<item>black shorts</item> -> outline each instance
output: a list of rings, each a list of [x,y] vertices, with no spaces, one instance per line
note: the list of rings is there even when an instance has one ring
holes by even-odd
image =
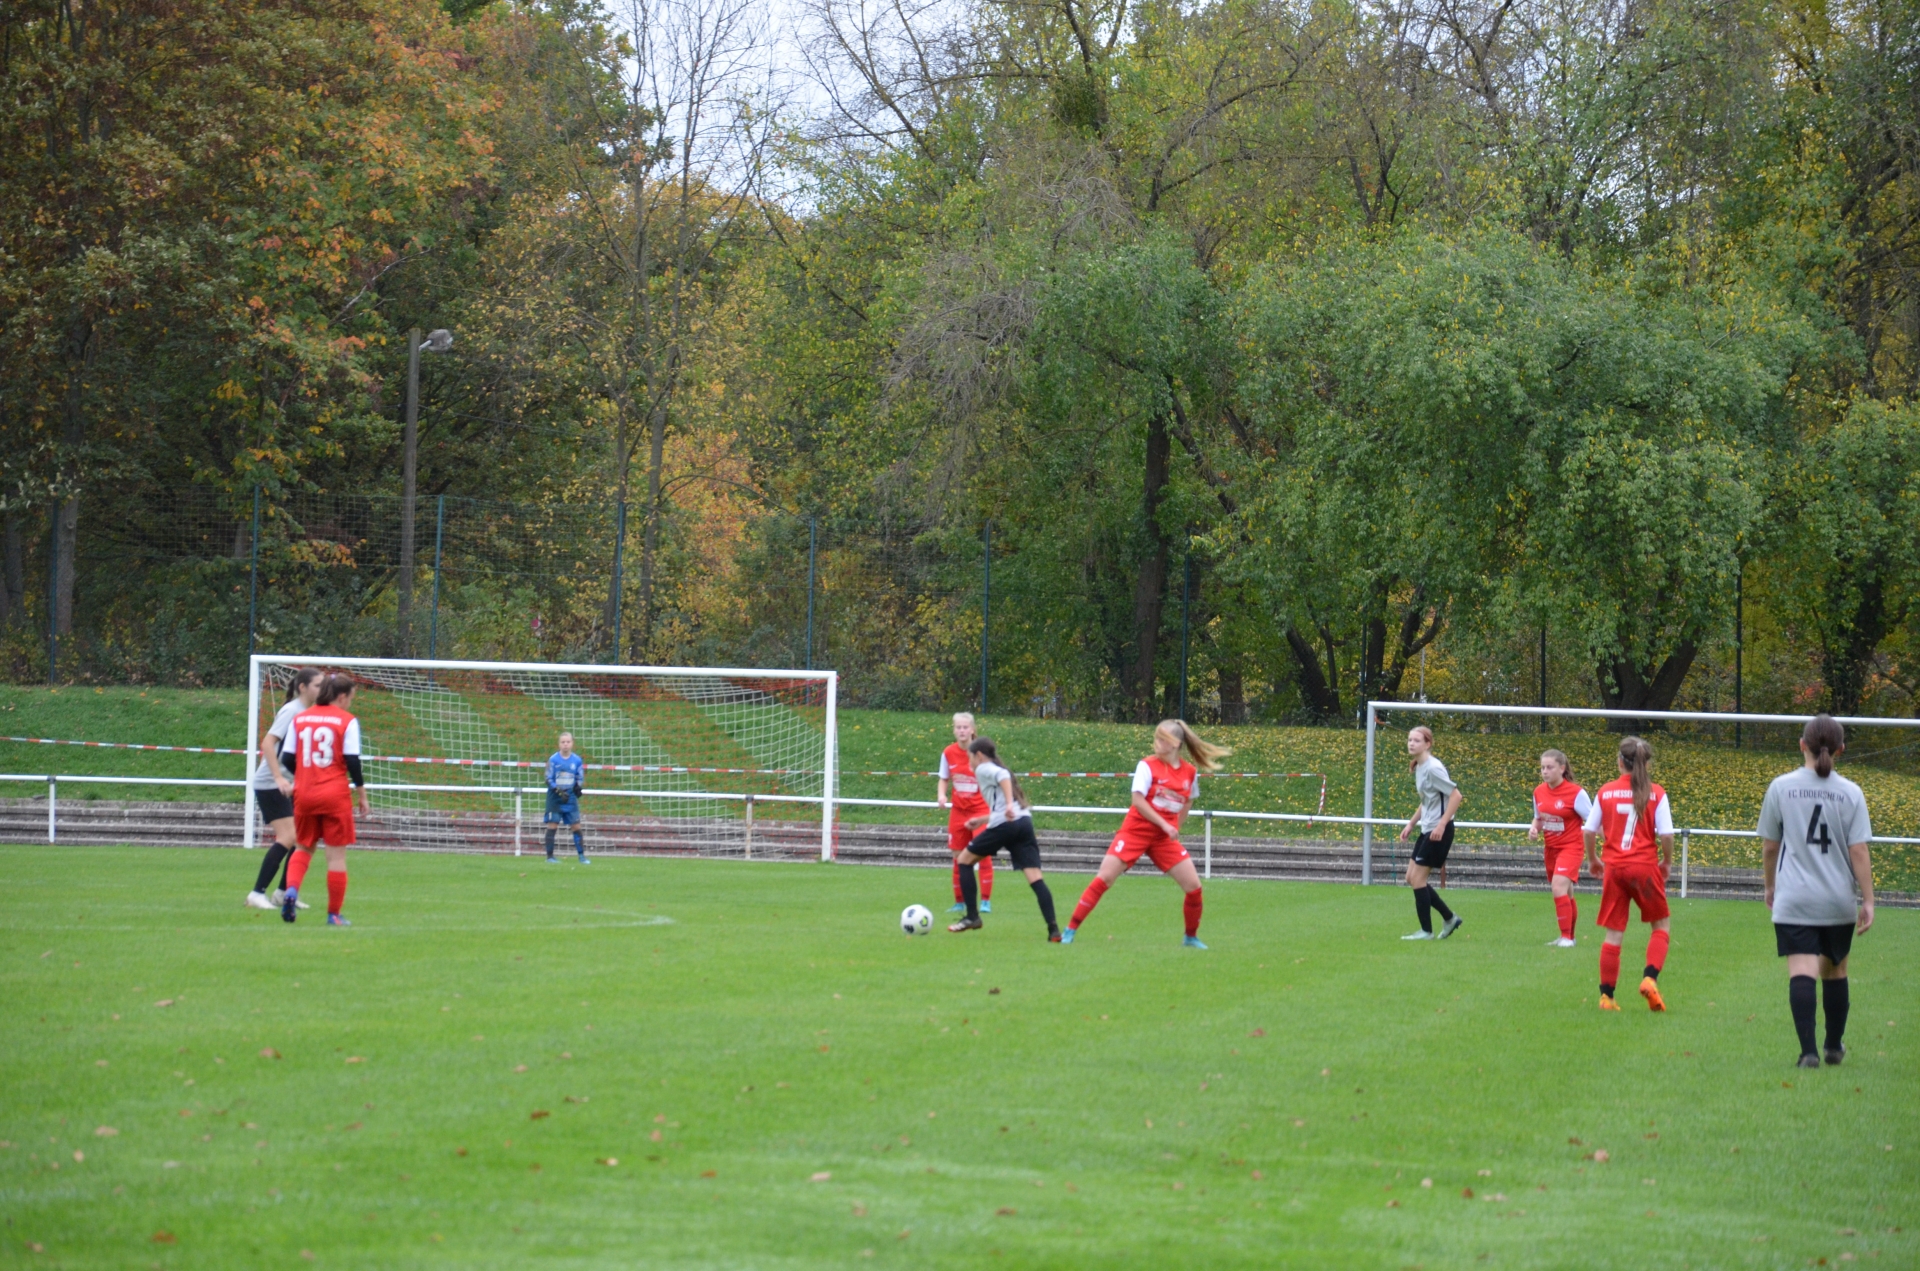
[[[1443,833],[1437,839],[1424,832],[1419,836],[1414,845],[1411,858],[1413,863],[1436,869],[1444,868],[1454,839],[1454,825],[1450,820]]]
[[[1783,957],[1794,954],[1823,956],[1836,966],[1844,962],[1849,955],[1856,924],[1814,925],[1775,923],[1777,955]]]
[[[280,819],[293,818],[294,812],[292,800],[276,787],[254,790],[254,796],[262,818],[269,823]]]
[[[969,843],[966,850],[977,857],[989,858],[1004,848],[1008,853],[1010,862],[1017,869],[1041,869],[1039,849],[1030,816],[985,829]]]

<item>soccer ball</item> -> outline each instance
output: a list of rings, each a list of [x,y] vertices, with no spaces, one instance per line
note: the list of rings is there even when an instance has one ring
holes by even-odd
[[[933,922],[933,914],[926,906],[918,904],[909,905],[902,913],[900,920],[903,931],[910,936],[926,934],[931,930]]]

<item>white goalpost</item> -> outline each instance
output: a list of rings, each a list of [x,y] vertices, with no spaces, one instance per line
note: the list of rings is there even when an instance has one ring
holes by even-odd
[[[544,810],[546,762],[561,731],[569,732],[587,767],[582,808],[588,839],[598,849],[755,854],[756,822],[762,852],[789,855],[817,843],[819,860],[833,860],[837,761],[837,672],[821,671],[255,655],[250,658],[246,754],[249,781],[257,766],[263,732],[302,668],[347,674],[357,683],[352,711],[361,722],[363,768],[376,810],[361,835],[386,845],[445,850],[521,850],[529,829],[536,837]],[[259,846],[258,809],[250,795],[245,804],[245,846]]]
[[[1380,716],[1387,713],[1427,715],[1467,715],[1604,720],[1680,722],[1715,725],[1803,725],[1814,716],[1727,712],[1660,711],[1441,703],[1410,701],[1371,701],[1367,704],[1365,726],[1365,762],[1362,819],[1362,884],[1372,883],[1377,728]],[[1848,730],[1871,727],[1920,728],[1920,719],[1889,717],[1835,717]],[[1889,838],[1877,835],[1875,842],[1914,843],[1912,839]],[[1474,828],[1474,822],[1461,822],[1462,828]],[[1379,820],[1380,825],[1399,823],[1388,820]]]

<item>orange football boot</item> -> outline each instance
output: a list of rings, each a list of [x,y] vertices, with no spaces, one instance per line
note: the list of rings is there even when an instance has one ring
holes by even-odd
[[[1658,988],[1657,981],[1650,977],[1644,977],[1640,984],[1639,991],[1642,997],[1646,1000],[1650,1010],[1654,1012],[1663,1012],[1667,1009]]]

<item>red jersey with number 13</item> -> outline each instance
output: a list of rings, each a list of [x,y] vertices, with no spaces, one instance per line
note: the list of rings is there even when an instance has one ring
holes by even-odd
[[[956,742],[945,748],[942,758],[950,788],[952,811],[957,817],[966,818],[986,814],[989,810],[979,790],[979,786],[972,767],[970,750]]]
[[[294,716],[283,752],[294,756],[295,798],[298,804],[309,809],[332,804],[350,804],[350,782],[345,756],[360,754],[360,733],[358,719],[338,706],[314,706]]]
[[[1149,778],[1148,790],[1139,791],[1140,773],[1136,770],[1134,790],[1143,793],[1149,805],[1178,832],[1185,811],[1195,795],[1199,771],[1191,764],[1169,764],[1155,755],[1140,761]],[[1120,837],[1133,841],[1146,842],[1167,838],[1164,832],[1136,809],[1130,806],[1120,831]]]

